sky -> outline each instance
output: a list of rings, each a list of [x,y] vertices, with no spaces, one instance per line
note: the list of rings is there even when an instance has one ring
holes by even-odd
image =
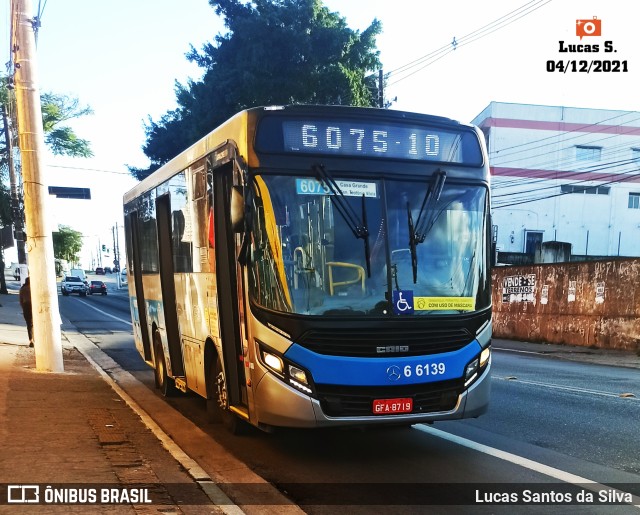
[[[391,108],[444,116],[470,123],[491,101],[639,111],[640,41],[637,37],[637,22],[628,0],[451,0],[439,2],[420,0],[324,0],[326,7],[344,16],[350,28],[362,31],[375,19],[381,20],[383,32],[376,41],[384,71],[389,74],[385,94]],[[83,160],[50,155],[45,158],[45,180],[49,186],[91,187],[92,200],[53,200],[50,204],[54,225],[63,224],[83,233],[86,245],[81,256],[83,266],[89,268],[96,257],[98,242],[113,246],[113,227],[118,225],[122,245],[122,195],[137,182],[128,175],[127,165],[145,167],[149,164],[141,149],[145,140],[144,123],[176,108],[174,86],[202,76],[202,70],[185,59],[192,44],[197,50],[226,29],[206,0],[31,0],[34,11],[40,5],[43,23],[39,31],[37,61],[40,91],[75,96],[95,113],[69,123],[79,136],[90,141],[94,156]],[[587,73],[558,71],[556,63],[576,60],[625,60],[627,72]],[[9,62],[9,1],[0,6],[0,62]],[[576,33],[576,20],[598,20],[602,34],[579,37]],[[605,41],[610,41],[613,51],[604,53]],[[578,52],[597,46],[598,52]],[[8,251],[7,263],[13,259]]]

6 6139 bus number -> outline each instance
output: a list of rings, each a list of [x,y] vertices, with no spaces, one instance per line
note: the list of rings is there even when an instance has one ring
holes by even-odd
[[[445,363],[441,362],[435,362],[437,363],[432,363],[413,365],[406,365],[403,370],[404,376],[408,378],[414,375],[419,377],[424,376],[432,376],[443,375],[446,371],[446,367]]]

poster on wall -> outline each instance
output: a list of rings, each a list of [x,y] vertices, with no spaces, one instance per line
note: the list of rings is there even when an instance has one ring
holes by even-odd
[[[535,291],[536,279],[535,274],[528,274],[526,275],[522,275],[508,276],[503,278],[502,291],[502,303],[523,302],[535,302]]]
[[[541,304],[546,305],[548,302],[548,296],[549,286],[547,285],[543,285],[541,291]]]

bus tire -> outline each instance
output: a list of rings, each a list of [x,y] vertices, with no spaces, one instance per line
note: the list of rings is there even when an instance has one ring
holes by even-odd
[[[175,386],[171,378],[168,377],[166,365],[159,334],[156,332],[154,335],[154,372],[155,386],[159,389],[161,394],[165,397],[173,396],[176,390]]]
[[[219,404],[219,399],[217,393],[216,379],[217,375],[216,374],[218,357],[214,359],[210,359],[207,365],[206,375],[207,395],[206,403],[207,415],[208,420],[213,423],[218,423],[222,422],[222,408]]]
[[[236,415],[228,409],[228,399],[226,379],[220,358],[218,356],[215,362],[213,379],[212,384],[213,390],[213,394],[210,401],[213,405],[210,409],[219,411],[217,415],[224,426],[232,435],[241,435],[246,433],[247,427],[247,423],[242,420]]]

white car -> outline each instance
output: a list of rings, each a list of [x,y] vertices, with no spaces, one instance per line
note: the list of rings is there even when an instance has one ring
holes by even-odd
[[[83,297],[87,295],[87,286],[83,280],[79,277],[73,276],[66,276],[61,284],[61,292],[63,296],[67,296],[70,294],[76,293]]]

